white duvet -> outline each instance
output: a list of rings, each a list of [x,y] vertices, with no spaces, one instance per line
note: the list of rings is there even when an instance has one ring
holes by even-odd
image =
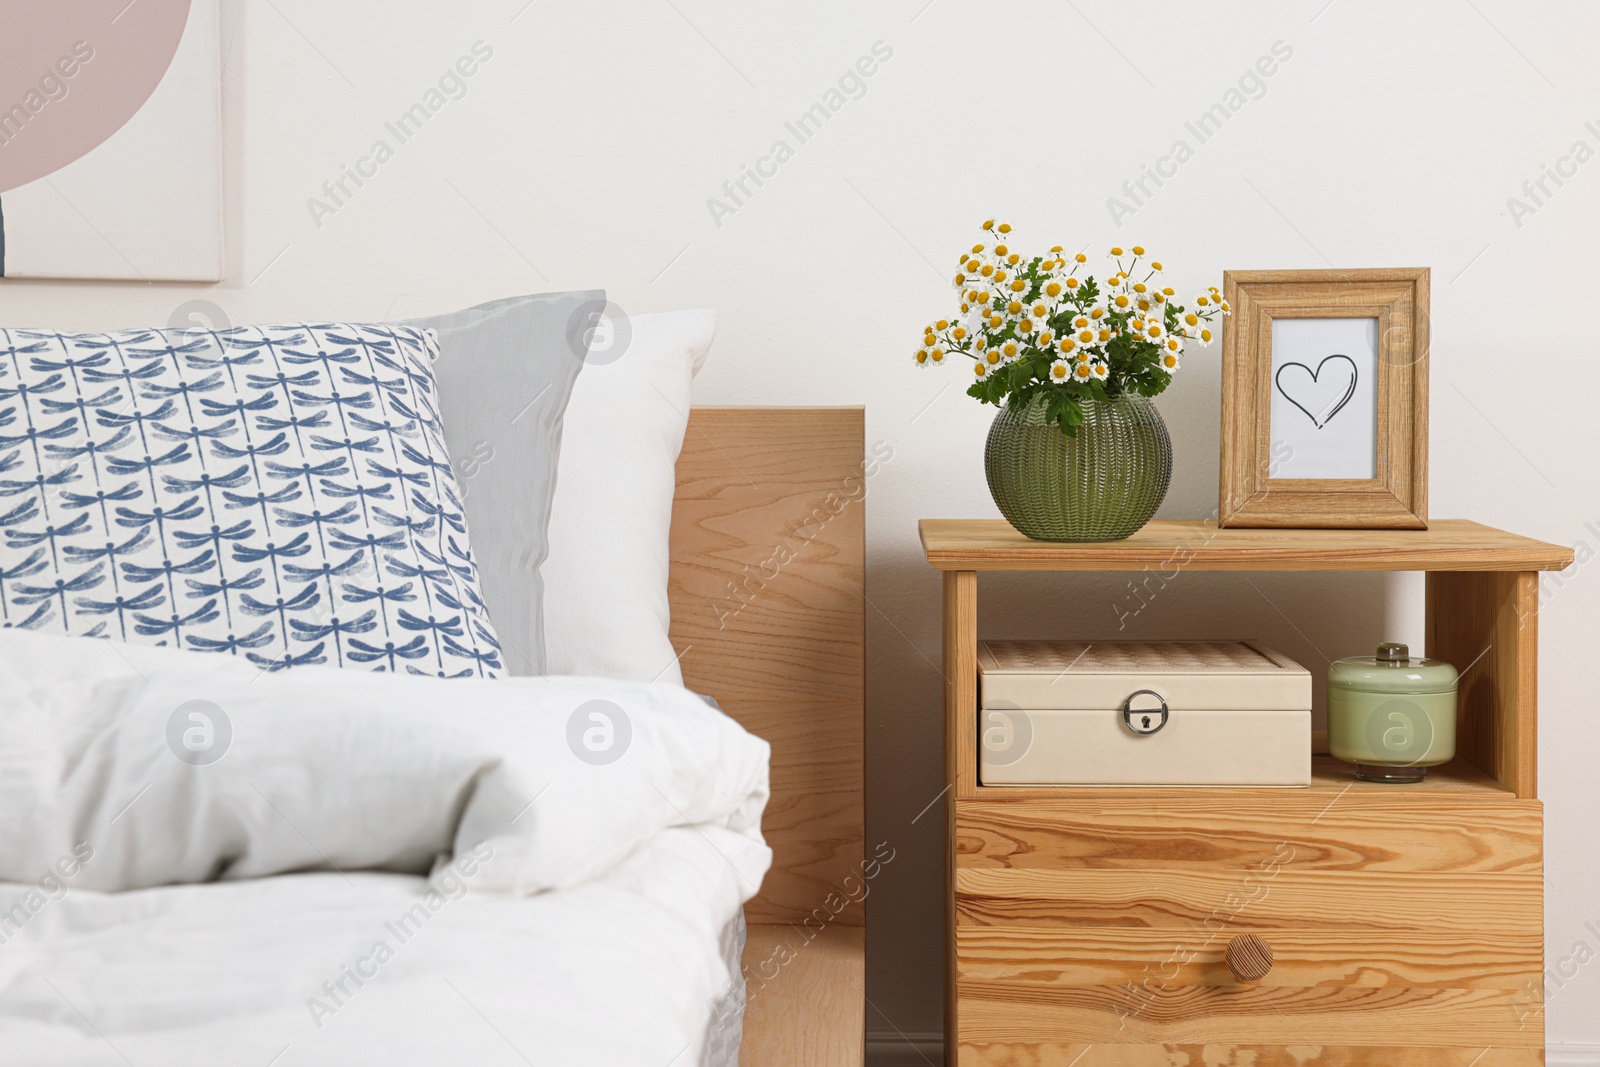
[[[312,668],[268,675],[229,657],[6,632],[0,635],[0,1061],[9,1064],[229,1065],[364,1064],[590,1064],[680,1067],[711,1062],[718,1020],[738,986],[726,936],[771,861],[758,829],[767,794],[767,745],[681,687],[567,678],[450,681]]]

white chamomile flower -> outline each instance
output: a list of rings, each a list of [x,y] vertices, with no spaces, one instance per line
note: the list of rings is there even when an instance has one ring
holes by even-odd
[[[1117,293],[1110,298],[1110,303],[1117,311],[1125,311],[1130,310],[1133,306],[1133,300],[1125,293]]]
[[[1002,342],[994,351],[988,353],[991,357],[998,353],[1004,363],[1009,364],[1021,358],[1023,351],[1022,344],[1018,341],[1013,339]]]
[[[1077,348],[1078,343],[1074,336],[1070,335],[1061,337],[1057,343],[1057,347],[1063,355],[1069,355]]]
[[[1181,354],[1183,347],[1182,341],[1176,337],[1169,337],[1165,343],[1164,347],[1167,352],[1175,354]]]
[[[930,354],[928,349],[924,347],[916,350],[915,357],[917,364],[925,367],[930,365]]]
[[[1081,345],[1093,344],[1097,338],[1097,334],[1095,330],[1089,328],[1085,328],[1077,331],[1074,335],[1077,341]]]
[[[1180,366],[1181,361],[1179,354],[1175,352],[1168,351],[1162,353],[1160,360],[1160,364],[1163,369],[1170,373],[1175,372]]]
[[[1149,340],[1158,342],[1164,339],[1167,335],[1166,329],[1162,323],[1153,319],[1145,321],[1142,331],[1142,335]]]
[[[1072,363],[1064,359],[1057,359],[1050,364],[1048,369],[1049,379],[1054,382],[1066,382],[1073,377]]]
[[[1047,328],[1041,330],[1038,335],[1036,341],[1039,347],[1047,349],[1053,345],[1055,341],[1055,334]]]
[[[1022,335],[1031,335],[1035,329],[1035,323],[1033,319],[1026,317],[1022,317],[1017,324],[1017,332]]]
[[[1057,278],[1048,278],[1042,286],[1042,296],[1051,301],[1059,300],[1065,294],[1067,287],[1065,280]]]
[[[1030,317],[1040,320],[1045,320],[1049,318],[1051,308],[1044,300],[1037,298],[1029,306]]]
[[[1025,316],[1027,309],[1023,302],[1017,299],[1011,299],[1005,303],[1004,308],[1006,314],[1014,318],[1019,318]]]
[[[1201,328],[1198,335],[1200,340],[1203,344],[1209,344],[1213,339],[1213,332],[1208,328]]]
[[[1086,329],[1090,327],[1091,321],[1089,317],[1084,315],[1078,315],[1073,318],[1071,325],[1073,329],[1078,330]]]
[[[1103,362],[1096,362],[1091,365],[1091,373],[1094,379],[1100,381],[1105,381],[1109,375],[1109,371],[1107,365]]]
[[[1081,381],[1087,381],[1092,379],[1094,375],[1093,368],[1093,364],[1086,362],[1078,362],[1073,369],[1075,379]]]
[[[974,369],[975,375],[978,380],[983,380],[989,375],[989,365],[982,361],[979,361],[974,364]]]
[[[1106,313],[1105,309],[1097,306],[1091,309],[1088,317],[1092,320],[1096,322],[1103,318]]]
[[[941,348],[936,347],[929,350],[929,356],[931,364],[942,364],[945,358],[945,351]]]

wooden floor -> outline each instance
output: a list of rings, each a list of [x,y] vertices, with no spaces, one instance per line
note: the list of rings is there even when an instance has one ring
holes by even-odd
[[[807,940],[807,931],[791,925],[751,924],[743,956],[748,998],[739,1063],[744,1067],[861,1067],[864,1057],[864,929],[833,925]]]

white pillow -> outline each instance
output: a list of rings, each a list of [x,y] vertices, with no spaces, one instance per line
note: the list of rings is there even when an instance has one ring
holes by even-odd
[[[619,318],[610,322],[610,337],[596,336],[567,408],[549,531],[549,551],[541,570],[545,585],[544,618],[547,670],[551,673],[682,683],[682,676],[668,634],[669,534],[675,488],[675,466],[687,428],[692,380],[706,358],[715,332],[716,313],[708,308]]]

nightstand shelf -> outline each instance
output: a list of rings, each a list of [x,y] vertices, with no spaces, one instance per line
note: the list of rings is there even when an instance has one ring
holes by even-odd
[[[1306,787],[1130,786],[1034,786],[1002,785],[980,786],[982,797],[987,800],[1039,800],[1094,797],[1117,798],[1136,793],[1168,800],[1247,795],[1267,799],[1290,795],[1323,797],[1325,801],[1337,795],[1392,798],[1409,794],[1440,794],[1472,800],[1489,801],[1515,799],[1516,794],[1473,765],[1459,759],[1431,770],[1422,782],[1401,786],[1358,781],[1353,776],[1353,766],[1323,754],[1313,757],[1311,784]]]
[[[929,563],[943,572],[947,818],[947,1047],[950,1064],[1048,1067],[1243,1062],[1272,1067],[1317,1060],[1349,1067],[1502,1067],[1543,1063],[1542,809],[1537,799],[1536,721],[1538,572],[1570,565],[1572,550],[1463,521],[1436,521],[1428,531],[1222,530],[1207,522],[1153,522],[1126,541],[1089,545],[1030,541],[999,520],[923,520],[920,533]],[[1358,783],[1346,765],[1318,756],[1308,789],[983,786],[978,779],[977,576],[982,571],[1134,571],[1166,580],[1182,570],[1426,571],[1427,654],[1463,667],[1458,716],[1458,759],[1415,786]],[[1270,944],[1276,960],[1260,981],[1241,982],[1224,966],[1227,945],[1246,932]]]

